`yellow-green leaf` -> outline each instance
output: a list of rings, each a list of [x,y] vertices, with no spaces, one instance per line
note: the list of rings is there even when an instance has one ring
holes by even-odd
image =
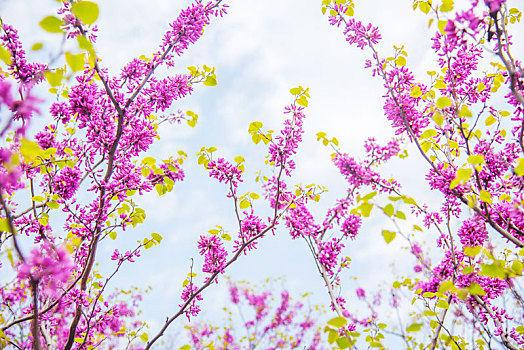
[[[216,86],[217,84],[216,78],[210,75],[206,77],[206,79],[203,83],[204,85],[209,86]]]
[[[467,105],[464,105],[461,109],[459,113],[459,116],[464,117],[472,117],[472,113],[469,109]]]
[[[433,114],[433,119],[438,126],[442,126],[443,121],[444,123],[444,118],[439,112],[435,112],[434,116]]]
[[[469,246],[465,246],[464,249],[464,254],[470,257],[474,257],[480,253],[482,248],[481,246],[475,246],[473,247]]]
[[[63,32],[61,28],[62,24],[62,20],[54,16],[47,16],[40,21],[40,26],[46,31],[52,33],[61,33]]]
[[[421,1],[419,4],[419,6],[420,10],[426,14],[428,14],[431,9],[431,7],[427,1]]]
[[[80,71],[84,69],[85,59],[85,53],[81,53],[76,55],[69,53],[71,52],[66,52],[65,55],[66,61],[73,71],[74,72]]]
[[[34,44],[33,43],[31,50],[33,51],[37,51],[41,49],[42,49],[43,45],[41,42],[39,42]]]
[[[243,199],[240,203],[239,205],[240,209],[244,209],[248,208],[251,204],[247,199]]]
[[[148,335],[147,333],[143,333],[140,335],[140,339],[145,342],[149,341],[148,340]]]
[[[388,204],[384,209],[384,213],[390,217],[393,216],[394,212],[394,208],[392,204]]]
[[[36,142],[30,141],[24,138],[22,138],[21,142],[20,151],[26,162],[30,162],[37,157],[42,156],[44,152]]]
[[[444,20],[439,20],[438,23],[438,27],[441,33],[442,34],[446,34],[445,30],[444,29],[446,26],[448,22]]]
[[[449,304],[446,300],[442,299],[441,299],[437,302],[436,306],[443,309],[449,309]]]
[[[56,71],[55,72],[51,71],[47,71],[43,74],[51,86],[54,87],[60,86],[63,79],[64,70],[62,69],[56,69]]]
[[[416,98],[417,98],[421,96],[422,95],[422,91],[420,87],[419,86],[415,86],[411,89],[410,96]]]
[[[442,109],[451,106],[451,100],[447,97],[442,97],[437,100],[437,107]]]
[[[73,14],[85,24],[89,25],[94,23],[98,19],[99,13],[99,8],[97,4],[93,2],[89,1],[81,1],[73,3],[71,10],[72,9]]]
[[[12,58],[10,52],[2,46],[0,44],[0,60],[2,60],[5,64],[10,65],[12,64]]]
[[[487,203],[491,204],[492,202],[492,195],[488,192],[484,190],[481,190],[480,193],[480,200]]]
[[[11,232],[10,226],[8,220],[4,218],[1,218],[0,221],[0,231],[7,232]]]
[[[406,331],[409,332],[418,332],[422,328],[423,324],[419,323],[414,323],[407,327]]]
[[[394,240],[396,236],[396,232],[391,231],[387,230],[383,230],[382,233],[384,239],[388,244]]]
[[[482,155],[472,155],[468,157],[468,163],[474,165],[479,165],[483,163],[484,161],[484,156]]]
[[[328,321],[328,325],[332,326],[336,328],[340,328],[344,327],[347,323],[347,322],[346,318],[342,317],[337,317]]]
[[[308,102],[307,98],[303,95],[295,101],[297,102],[297,103],[302,106],[306,107],[308,106]]]
[[[524,174],[524,158],[520,158],[519,160],[519,164],[514,168],[515,174],[519,176],[523,176]]]
[[[486,293],[480,285],[476,283],[473,283],[469,286],[468,291],[473,295],[477,295],[484,296]]]
[[[443,4],[440,7],[440,11],[443,12],[447,12],[452,11],[454,7],[453,0],[443,0]]]
[[[485,122],[486,126],[490,126],[494,124],[495,122],[496,124],[497,119],[492,115],[488,116],[488,117]]]
[[[401,56],[399,56],[395,61],[395,63],[399,66],[404,66],[406,65],[406,61],[405,57]]]

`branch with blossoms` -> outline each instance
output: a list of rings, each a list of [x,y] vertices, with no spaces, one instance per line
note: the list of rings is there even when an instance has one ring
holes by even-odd
[[[251,201],[260,197],[257,193],[243,196],[238,196],[238,187],[242,180],[244,168],[242,156],[234,159],[238,164],[233,164],[222,158],[213,161],[213,154],[217,148],[203,148],[198,154],[198,162],[203,165],[209,172],[209,176],[227,185],[228,189],[227,197],[232,199],[236,220],[238,224],[238,239],[234,241],[231,258],[227,258],[229,254],[222,240],[232,240],[229,236],[224,235],[220,238],[217,230],[210,231],[210,236],[201,236],[198,245],[201,254],[204,258],[203,272],[208,274],[200,287],[196,285],[193,279],[194,275],[192,271],[184,283],[184,289],[181,296],[183,303],[179,305],[179,310],[166,320],[165,324],[161,328],[147,343],[145,350],[150,349],[164,334],[170,325],[178,318],[183,315],[189,318],[197,316],[200,311],[197,302],[203,300],[203,292],[214,283],[218,283],[218,276],[226,271],[229,266],[239,259],[241,255],[246,255],[257,248],[258,240],[274,230],[287,211],[303,199],[303,195],[294,195],[286,190],[287,186],[283,177],[290,176],[295,164],[291,157],[295,154],[303,132],[302,125],[304,104],[307,104],[307,91],[300,91],[295,96],[295,101],[285,108],[285,113],[291,116],[283,122],[285,127],[274,140],[268,136],[265,143],[269,145],[269,154],[267,163],[271,165],[277,175],[267,179],[264,185],[266,192],[266,198],[273,211],[273,215],[267,218],[267,225],[256,215]],[[251,134],[260,133],[261,123],[255,122],[257,129],[253,131],[253,123],[249,130]],[[250,211],[244,210],[251,207]]]
[[[156,189],[161,194],[171,191],[175,182],[183,180],[184,174],[180,166],[185,158],[169,159],[158,166],[150,158],[138,165],[136,161],[149,148],[157,134],[158,121],[170,120],[172,116],[149,118],[151,114],[163,113],[178,100],[193,92],[194,84],[217,85],[214,70],[204,66],[203,73],[191,66],[190,73],[159,79],[154,76],[159,65],[172,67],[176,58],[202,36],[204,26],[210,23],[211,17],[225,14],[227,6],[220,0],[205,4],[197,0],[175,20],[164,37],[159,49],[151,58],[135,59],[123,68],[119,75],[113,77],[102,67],[95,51],[98,5],[88,1],[64,1],[56,16],[46,17],[41,23],[42,28],[53,33],[62,33],[67,40],[75,39],[82,53],[76,55],[66,51],[67,68],[76,76],[74,85],[67,88],[63,82],[65,68],[54,69],[45,65],[28,63],[15,29],[2,22],[2,57],[12,78],[17,85],[21,100],[13,99],[11,92],[12,83],[1,76],[1,105],[13,113],[2,135],[8,130],[16,132],[11,148],[2,148],[0,173],[4,216],[2,220],[2,243],[9,238],[14,243],[18,258],[12,260],[12,268],[18,271],[17,278],[2,290],[2,304],[8,311],[13,302],[27,305],[23,311],[27,316],[21,317],[13,312],[2,327],[2,336],[16,339],[13,326],[17,325],[21,334],[30,334],[10,342],[18,347],[38,349],[52,345],[65,349],[99,346],[98,338],[110,338],[116,341],[131,330],[119,331],[120,326],[130,314],[126,312],[119,314],[106,302],[99,306],[106,288],[120,267],[101,285],[96,280],[100,274],[93,270],[101,242],[105,237],[116,238],[117,230],[144,222],[145,214],[129,197]],[[58,97],[49,110],[55,121],[36,135],[36,143],[24,138],[25,130],[38,100],[30,94],[30,88],[46,79]],[[30,207],[19,211],[11,195],[25,187],[24,181],[30,182]],[[30,258],[24,258],[18,239],[19,235],[32,237],[36,240]],[[162,240],[159,236],[152,239],[145,238],[132,256],[139,257],[140,247],[149,248]],[[63,218],[65,223],[65,233],[52,229],[51,224]],[[194,126],[197,116],[188,112],[188,124]],[[30,320],[32,329],[26,332],[25,322]],[[32,293],[28,291],[26,280],[30,282]],[[32,295],[31,302],[27,297],[28,292]],[[85,196],[81,190],[88,189]],[[126,256],[122,262],[132,258]]]
[[[395,54],[385,59],[380,58],[376,46],[381,38],[377,28],[370,24],[366,26],[351,17],[354,12],[354,3],[324,0],[323,11],[329,11],[329,24],[342,28],[346,41],[363,49],[369,48],[374,59],[366,61],[366,67],[383,80],[386,91],[384,108],[385,114],[398,135],[405,135],[417,148],[430,170],[426,177],[431,189],[440,191],[445,197],[440,214],[422,210],[415,202],[409,203],[416,214],[423,214],[426,227],[435,226],[440,234],[436,244],[445,251],[445,258],[435,268],[423,263],[418,269],[431,273],[428,282],[407,283],[426,304],[427,309],[431,304],[443,309],[442,316],[435,313],[437,328],[428,347],[434,349],[439,340],[463,348],[464,340],[451,334],[444,323],[449,308],[464,305],[476,321],[487,327],[490,320],[495,330],[489,333],[498,336],[505,347],[513,349],[524,341],[516,328],[522,323],[496,304],[504,297],[513,296],[520,301],[519,295],[510,287],[521,274],[519,258],[500,258],[502,251],[494,249],[494,241],[500,238],[510,247],[522,248],[524,233],[522,222],[521,195],[523,169],[522,165],[522,133],[520,93],[515,94],[519,73],[514,60],[508,61],[510,42],[507,29],[500,30],[501,26],[518,21],[516,9],[508,9],[504,0],[485,0],[485,7],[475,0],[467,11],[451,13],[450,20],[442,20],[443,13],[453,11],[453,1],[414,1],[414,7],[427,14],[432,10],[440,27],[432,39],[441,72],[429,71],[431,83],[427,85],[417,82],[407,67],[407,53],[403,47],[395,47]],[[511,92],[506,97],[508,104],[516,107],[512,121],[519,123],[511,131],[517,142],[508,138],[503,119],[512,113],[494,107],[490,99],[505,83]],[[496,52],[505,65],[491,63],[497,70],[491,74],[476,74],[483,51],[481,46],[495,36],[497,40]],[[463,220],[456,232],[451,221],[463,217],[462,206],[473,210],[472,217]],[[382,231],[386,241],[394,239],[396,232]],[[382,210],[390,216],[396,214],[393,206],[387,205]],[[438,227],[446,220],[446,233]],[[493,238],[488,228],[501,235]],[[516,15],[512,21],[508,21],[508,13]],[[469,122],[477,110],[472,127]],[[409,326],[408,332],[421,328]],[[421,258],[421,253],[416,251],[415,255]],[[490,26],[495,27],[495,32],[490,31]],[[442,329],[447,335],[440,335]]]
[[[325,349],[321,344],[321,329],[317,327],[315,319],[322,313],[316,308],[304,305],[305,294],[298,301],[285,289],[280,292],[280,300],[276,299],[275,290],[279,287],[270,285],[254,286],[244,282],[234,282],[228,281],[230,301],[236,310],[227,308],[223,310],[230,314],[228,323],[221,328],[202,322],[187,327],[192,347],[197,350],[201,350],[212,344],[217,349],[239,349],[246,348],[253,349],[259,347],[269,347],[291,349],[299,349],[305,347],[312,350]],[[235,326],[237,317],[241,321],[240,326]]]

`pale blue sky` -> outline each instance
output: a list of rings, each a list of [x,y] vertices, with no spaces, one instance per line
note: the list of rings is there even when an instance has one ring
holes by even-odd
[[[181,148],[190,156],[184,166],[186,181],[176,185],[173,192],[160,198],[154,193],[138,200],[148,215],[146,223],[120,235],[116,242],[106,242],[99,255],[107,254],[115,248],[111,244],[129,244],[152,232],[159,232],[165,239],[161,245],[143,253],[143,259],[125,269],[118,284],[154,287],[144,300],[144,311],[153,333],[179,302],[180,287],[194,256],[197,268],[200,264],[196,248],[197,237],[219,224],[235,234],[235,224],[231,201],[225,198],[226,187],[209,178],[201,166],[197,166],[194,154],[203,146],[218,147],[217,155],[231,159],[240,154],[247,160],[244,185],[239,192],[262,192],[254,182],[255,172],[263,168],[265,147],[251,143],[247,129],[250,122],[260,120],[268,128],[278,130],[283,123],[283,107],[293,101],[288,89],[298,85],[311,88],[310,107],[306,109],[305,136],[297,157],[296,183],[326,185],[329,191],[317,207],[316,213],[322,215],[327,207],[345,192],[344,182],[330,161],[330,150],[316,141],[315,133],[322,131],[339,139],[343,151],[357,155],[361,153],[364,140],[370,136],[386,142],[393,132],[383,114],[381,97],[384,93],[380,80],[370,77],[370,72],[363,68],[368,53],[346,44],[340,29],[332,27],[321,13],[319,0],[230,0],[230,13],[221,19],[213,19],[203,38],[180,60],[175,72],[186,72],[185,66],[205,64],[216,67],[218,87],[197,86],[194,95],[174,107],[199,113],[199,122],[194,130],[185,125],[163,125],[160,140],[152,150],[154,157],[167,158]],[[169,0],[100,1],[99,36],[96,48],[104,66],[114,73],[127,61],[142,54],[148,55],[155,50],[169,24],[189,2]],[[299,294],[314,290],[314,303],[327,303],[327,296],[304,243],[290,240],[282,226],[276,237],[265,237],[259,250],[239,260],[228,273],[232,278],[256,282],[268,277],[286,276],[287,287]],[[412,12],[412,1],[368,0],[357,2],[356,16],[365,22],[370,19],[379,27],[383,37],[380,47],[383,56],[393,54],[393,45],[405,45],[409,54],[408,63],[422,81],[427,81],[424,71],[436,68],[429,47],[427,20],[420,12]],[[383,280],[391,281],[389,265],[404,252],[399,241],[387,247],[380,234],[383,222],[375,220],[365,225],[359,238],[350,243],[346,252],[353,260],[351,275],[363,276],[357,284],[345,277],[347,292],[352,300],[355,285],[369,287]],[[37,25],[41,18],[53,12],[54,0],[0,0],[0,13],[4,21],[17,26],[27,49],[35,42],[58,38],[42,32]],[[402,178],[408,192],[415,193],[423,190],[422,168],[414,151],[410,160],[398,161],[388,168],[389,176]],[[204,294],[206,300],[213,299],[211,313],[221,308],[227,297],[223,287],[215,286]],[[263,201],[259,201],[257,208],[264,209]],[[398,263],[397,271],[407,262]]]

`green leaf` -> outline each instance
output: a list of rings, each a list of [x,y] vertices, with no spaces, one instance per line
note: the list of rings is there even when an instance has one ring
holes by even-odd
[[[341,337],[336,340],[339,349],[346,349],[350,347],[351,345],[350,340],[346,337]]]
[[[395,217],[396,217],[402,220],[406,220],[406,216],[402,211],[398,211],[395,213]]]
[[[296,102],[300,105],[306,107],[308,106],[308,102],[307,98],[303,95],[299,98],[298,98]]]
[[[250,125],[248,129],[248,132],[251,134],[256,132],[262,128],[263,124],[264,123],[257,121],[253,121],[255,122],[250,123]]]
[[[89,1],[80,1],[73,4],[71,9],[74,15],[79,19],[85,24],[90,25],[94,23],[98,19],[99,15],[99,8],[97,4],[93,2]]]
[[[445,30],[444,30],[448,22],[445,20],[439,20],[437,24],[438,27],[441,33],[441,34],[445,35],[446,34]]]
[[[299,95],[302,91],[302,89],[301,89],[297,87],[298,88],[294,88],[290,89],[290,93],[294,95]]]
[[[406,331],[409,332],[418,332],[422,328],[423,324],[419,323],[414,323],[407,327]]]
[[[443,4],[440,7],[440,11],[443,12],[447,12],[452,11],[454,7],[453,0],[443,0]]]
[[[495,277],[504,280],[507,276],[507,270],[503,267],[496,263],[492,263],[494,264],[481,264],[481,272],[480,274],[484,276]]]
[[[339,336],[338,332],[331,330],[328,335],[328,342],[329,344],[333,344]]]
[[[433,119],[438,126],[442,126],[443,121],[444,123],[444,118],[440,113],[436,112],[435,113],[433,116]]]
[[[440,294],[441,293],[444,293],[449,291],[453,289],[454,287],[453,282],[451,281],[445,281],[441,283],[438,290]]]
[[[474,257],[478,255],[481,251],[482,247],[480,246],[470,247],[472,246],[465,246],[464,249],[464,254],[470,257]]]
[[[42,49],[43,45],[41,42],[36,42],[38,43],[33,44],[31,50],[33,51],[37,51],[41,49]]]
[[[456,187],[457,185],[466,183],[468,181],[472,174],[472,170],[470,169],[463,169],[461,168],[457,170],[456,178],[450,183],[450,188],[452,189]]]
[[[486,126],[490,126],[494,124],[495,122],[496,124],[497,119],[492,115],[488,116],[488,117],[485,122]]]
[[[418,97],[422,96],[422,91],[420,87],[418,86],[414,86],[411,90],[410,95],[411,97],[418,98]]]
[[[249,207],[250,207],[251,203],[246,199],[243,199],[240,203],[239,207],[241,208],[239,209],[245,209]]]
[[[479,165],[483,163],[484,161],[484,156],[482,155],[472,155],[468,157],[468,163],[472,164],[473,165]]]
[[[480,83],[477,87],[477,92],[480,92],[486,89],[486,87],[484,83]]]
[[[210,75],[206,77],[206,79],[203,83],[204,85],[209,86],[216,86],[217,84],[216,78]]]
[[[52,209],[57,209],[61,206],[55,201],[51,201],[47,203],[47,206]]]
[[[429,5],[427,1],[421,1],[419,4],[419,6],[420,10],[426,14],[428,14],[431,9],[431,6]]]
[[[155,185],[155,188],[157,192],[159,195],[160,196],[165,195],[163,194],[167,193],[167,189],[165,185],[159,183]]]
[[[482,287],[478,284],[477,283],[473,283],[469,286],[468,290],[470,294],[474,295],[478,295],[482,296],[486,295],[486,293]]]
[[[420,137],[421,139],[430,138],[434,137],[438,135],[438,132],[436,130],[432,129],[427,129],[429,130],[425,130]]]
[[[153,240],[148,240],[150,239],[145,238],[143,244],[145,249],[149,249],[155,245],[153,244],[155,244]]]
[[[320,139],[325,139],[327,135],[325,132],[319,132],[315,135],[317,136],[317,141],[322,140]]]
[[[384,213],[390,217],[392,217],[394,213],[394,208],[392,204],[388,204],[384,209]]]
[[[374,205],[366,202],[364,203],[362,203],[359,207],[361,212],[364,217],[369,217],[370,215],[371,210],[372,210]]]
[[[327,324],[336,328],[340,328],[344,327],[347,323],[347,322],[346,318],[342,317],[337,317],[328,321]]]
[[[161,242],[163,238],[162,237],[162,236],[157,233],[151,233],[151,237],[158,242]]]
[[[443,309],[449,309],[449,304],[446,300],[442,299],[441,299],[437,302],[436,306]]]
[[[44,75],[48,82],[52,87],[55,87],[60,86],[63,79],[64,71],[63,69],[56,69],[56,71],[55,72],[51,71],[45,71]]]
[[[396,65],[401,66],[405,66],[406,64],[406,60],[404,56],[399,56],[395,61]]]
[[[44,202],[45,200],[46,199],[42,196],[33,196],[32,199],[32,201],[39,202]]]
[[[447,97],[442,97],[437,100],[437,107],[441,109],[452,106],[451,105],[451,100]]]
[[[424,316],[428,316],[432,317],[433,316],[437,316],[437,313],[433,311],[429,310],[425,310],[423,313]]]
[[[0,231],[5,232],[11,232],[10,226],[8,220],[4,218],[1,218],[0,221]]]
[[[108,234],[111,239],[114,240],[117,238],[117,233],[114,231],[110,231],[112,232],[108,232],[110,233]]]
[[[11,53],[6,49],[2,46],[0,44],[0,60],[2,60],[5,64],[10,65],[12,64],[12,60]]]
[[[390,243],[394,240],[396,236],[396,232],[391,231],[387,230],[383,230],[382,233],[383,236],[385,241],[389,244]]]
[[[467,117],[468,118],[472,117],[472,113],[469,109],[467,105],[464,105],[459,112],[459,116],[463,117]]]
[[[519,164],[514,169],[515,174],[519,176],[523,176],[524,174],[524,158],[520,158],[519,160]]]
[[[62,26],[62,20],[54,16],[47,16],[40,21],[40,26],[46,31],[52,33],[63,33],[63,31],[60,27]]]
[[[515,260],[512,264],[511,270],[512,269],[518,276],[522,275],[523,267],[523,265],[521,261]]]
[[[435,84],[435,88],[440,90],[448,88],[447,87],[447,86],[445,82],[443,80],[439,79],[438,79]]]
[[[140,335],[140,339],[145,342],[149,341],[148,340],[148,335],[147,333],[143,333]]]
[[[71,54],[70,52],[66,52],[65,55],[66,61],[73,71],[74,72],[81,71],[84,69],[85,59],[85,53],[81,53],[76,55]]]
[[[360,199],[366,202],[373,198],[378,194],[376,193],[378,192],[375,191],[371,192]]]
[[[480,193],[480,200],[486,203],[491,204],[493,202],[492,199],[492,195],[488,192],[484,190],[481,190]]]
[[[80,49],[86,50],[87,51],[94,54],[93,45],[84,35],[80,35],[78,36],[77,37],[77,41]]]
[[[22,138],[21,142],[20,151],[26,162],[30,162],[32,161],[37,157],[42,156],[44,152],[36,142],[30,141],[24,138]]]
[[[191,348],[191,346],[189,345],[185,345],[181,347],[180,346],[179,350],[190,350]]]

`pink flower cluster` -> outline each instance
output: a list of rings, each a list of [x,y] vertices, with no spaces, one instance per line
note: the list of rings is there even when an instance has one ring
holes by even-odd
[[[55,247],[47,242],[43,242],[40,246],[32,249],[29,257],[18,267],[18,278],[23,279],[29,278],[38,282],[45,286],[45,291],[52,296],[54,296],[59,293],[61,289],[70,277],[74,266],[67,250],[63,247]]]

